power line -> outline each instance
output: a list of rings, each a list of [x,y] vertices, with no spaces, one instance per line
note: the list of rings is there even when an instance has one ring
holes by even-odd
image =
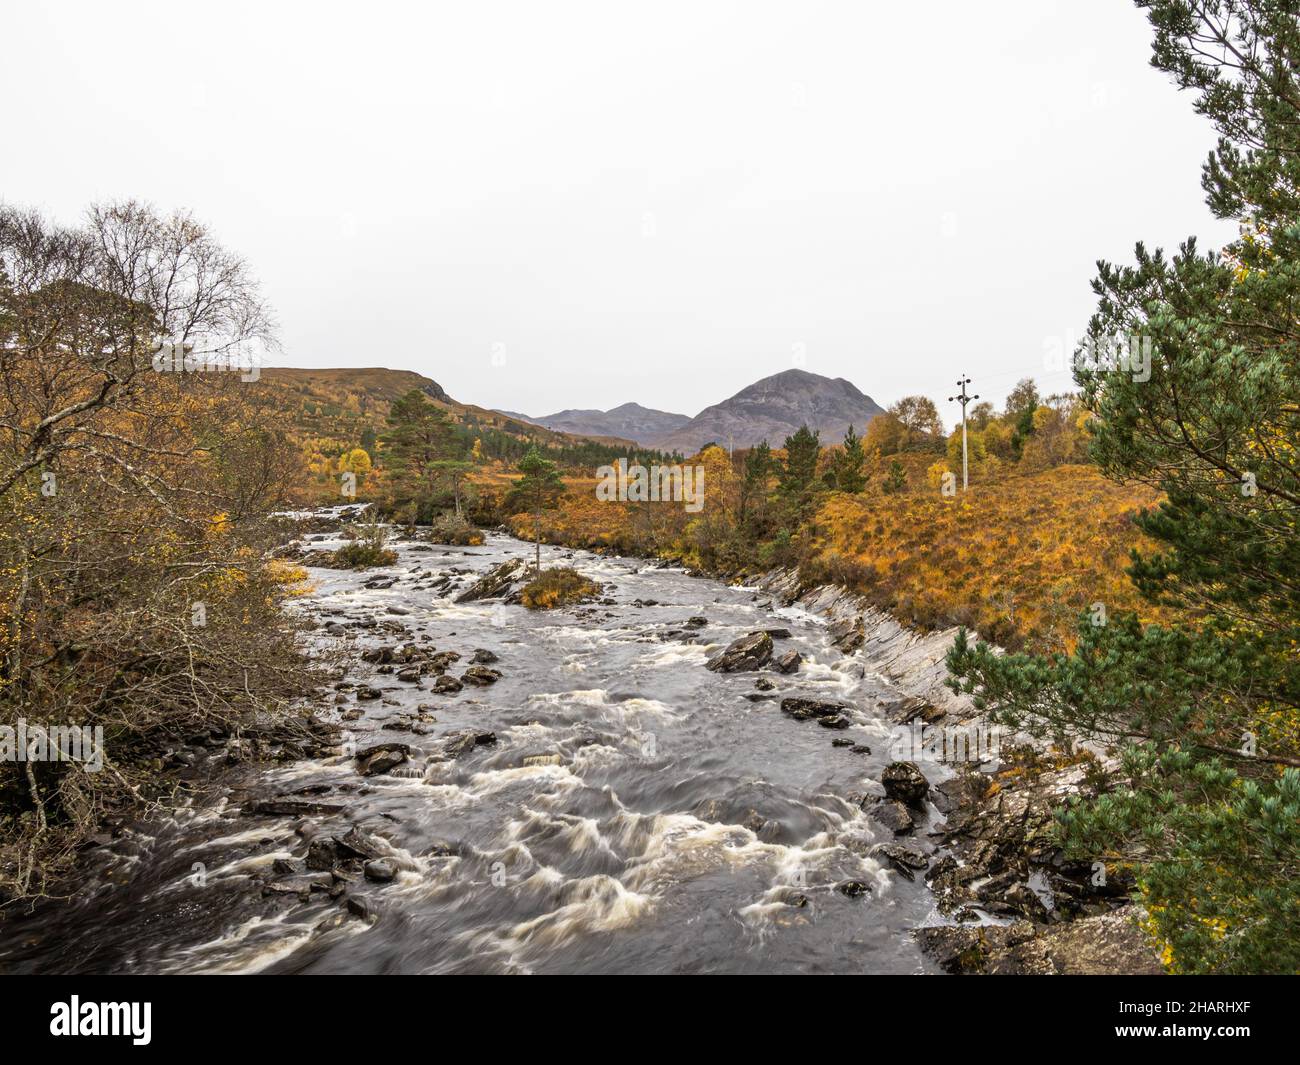
[[[959,395],[948,397],[949,402],[959,401],[962,409],[962,470],[963,476],[962,487],[964,493],[968,486],[967,428],[967,404],[980,398],[978,394],[970,396],[967,395],[966,386],[972,379],[964,375],[957,383],[961,390]]]

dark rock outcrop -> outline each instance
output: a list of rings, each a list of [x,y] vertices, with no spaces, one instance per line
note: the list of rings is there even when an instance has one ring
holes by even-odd
[[[706,663],[707,668],[716,672],[728,673],[757,670],[763,667],[771,659],[773,648],[772,636],[765,632],[752,632],[734,641],[722,652]]]
[[[882,773],[881,782],[889,798],[915,808],[922,809],[929,790],[928,782],[915,763],[907,761],[892,762]]]

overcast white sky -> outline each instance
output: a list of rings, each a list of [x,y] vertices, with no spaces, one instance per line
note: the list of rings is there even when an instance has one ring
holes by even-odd
[[[1127,259],[1137,238],[1171,247],[1192,232],[1216,247],[1232,234],[1205,209],[1198,174],[1213,133],[1166,77],[1148,66],[1150,29],[1129,0],[1000,0],[996,3],[642,2],[202,4],[116,2],[7,5],[0,198],[72,221],[92,199],[129,196],[191,209],[252,263],[280,319],[284,365],[404,367],[430,375],[461,401],[540,414],[565,407],[609,407],[629,400],[690,414],[792,364],[850,380],[883,404],[917,391],[942,399],[963,370],[983,395],[1000,400],[1023,373],[1059,389],[1069,374],[1046,375],[1049,354],[1079,334],[1094,304],[1089,288],[1096,258]]]

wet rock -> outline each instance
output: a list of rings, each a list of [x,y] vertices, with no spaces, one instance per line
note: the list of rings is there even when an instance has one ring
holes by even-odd
[[[874,820],[896,835],[904,835],[912,832],[915,826],[915,822],[910,812],[903,803],[892,800],[883,800],[868,806],[868,813]]]
[[[885,859],[899,874],[909,881],[914,880],[915,872],[926,868],[929,864],[928,857],[916,849],[893,843],[885,843],[877,846],[871,852],[872,856]]]
[[[467,589],[455,597],[455,603],[461,603],[505,597],[515,590],[515,587],[526,579],[530,571],[530,564],[521,558],[506,561],[495,567]]]
[[[337,850],[342,856],[352,859],[374,860],[387,855],[389,847],[383,839],[354,826],[343,837],[334,837],[332,842]]]
[[[551,753],[527,755],[523,757],[521,764],[525,767],[553,766],[562,764],[563,760],[562,756],[558,753]]]
[[[782,711],[797,720],[803,721],[817,718],[835,718],[848,708],[842,703],[810,699],[799,697],[788,697],[781,700],[781,707]]]
[[[391,882],[396,876],[396,869],[393,863],[387,859],[376,859],[365,862],[364,873],[367,879],[379,883]]]
[[[409,683],[419,683],[421,675],[420,667],[416,665],[409,665],[404,667],[395,674],[397,680]]]
[[[782,673],[789,674],[796,672],[802,663],[802,654],[796,650],[789,650],[776,657],[773,661],[772,666]]]
[[[347,920],[347,915],[339,913],[332,913],[321,919],[314,927],[315,933],[324,933],[335,930],[345,924]]]
[[[928,783],[917,765],[909,761],[892,762],[882,771],[881,782],[889,798],[919,809],[924,807],[924,803],[929,790]]]
[[[776,687],[775,683],[767,677],[761,677],[755,681],[755,688],[760,691],[771,691]]]
[[[368,701],[380,699],[382,696],[382,692],[375,688],[367,685],[359,685],[355,692],[355,698],[360,701]]]
[[[863,619],[859,616],[833,621],[827,628],[834,646],[845,654],[850,654],[861,646],[865,640],[865,629]]]
[[[838,748],[849,748],[854,746],[854,742],[850,739],[844,738],[837,738],[832,741],[832,746]]]
[[[496,682],[502,675],[499,671],[480,665],[475,665],[467,668],[461,678],[462,682],[478,686],[485,686]]]
[[[836,886],[836,890],[847,897],[851,898],[855,898],[870,894],[871,890],[869,885],[865,881],[853,879],[840,882]]]
[[[701,616],[692,616],[683,623],[685,627],[694,628],[701,628],[707,625],[708,621],[707,617]]]
[[[818,725],[824,728],[839,730],[848,729],[851,725],[853,720],[846,714],[841,713],[827,716],[818,716],[817,721]]]
[[[471,662],[474,664],[485,665],[494,663],[499,660],[499,656],[489,650],[480,648],[475,649],[471,657]]]
[[[274,875],[281,877],[297,876],[305,872],[307,867],[300,860],[279,858],[272,862],[271,870]]]
[[[343,811],[343,805],[291,799],[256,800],[247,811],[255,815],[285,817],[330,815]]]
[[[769,628],[764,630],[768,635],[774,639],[788,639],[792,637],[791,631],[787,628]]]
[[[772,656],[773,645],[771,636],[764,632],[752,632],[732,642],[723,652],[707,662],[705,667],[712,671],[727,673],[757,670],[765,666]]]
[[[872,750],[869,745],[861,744],[854,744],[851,748],[851,753],[866,755],[872,754]]]
[[[1138,909],[1132,906],[1044,929],[1022,920],[1008,926],[940,927],[918,929],[915,935],[924,950],[949,972],[1000,975],[1160,975],[1163,971],[1156,950],[1137,924]]]
[[[442,651],[431,656],[426,664],[428,671],[441,674],[447,670],[453,664],[460,660],[461,655],[453,651]]]
[[[1050,913],[1043,899],[1026,883],[1015,883],[1006,888],[1000,897],[1010,907],[1027,918],[1037,921],[1048,921]]]
[[[368,923],[374,923],[378,918],[378,914],[373,905],[366,899],[353,895],[346,899],[346,907],[349,913],[360,918]]]
[[[438,694],[453,694],[461,691],[463,687],[461,681],[456,678],[449,675],[443,675],[436,678],[432,685],[432,691]]]
[[[359,772],[364,776],[372,776],[386,773],[406,761],[410,753],[409,745],[397,742],[389,742],[372,746],[358,752],[355,758]]]
[[[497,738],[495,732],[471,730],[451,734],[445,741],[443,745],[443,752],[447,757],[457,758],[477,747],[495,745]]]
[[[312,840],[309,844],[305,860],[305,864],[308,869],[316,871],[330,871],[341,859],[341,855],[337,845],[332,838],[323,838],[319,837]]]
[[[283,878],[269,882],[263,888],[263,894],[290,894],[305,897],[313,890],[326,891],[332,883],[332,877],[327,873],[309,873],[301,875]]]

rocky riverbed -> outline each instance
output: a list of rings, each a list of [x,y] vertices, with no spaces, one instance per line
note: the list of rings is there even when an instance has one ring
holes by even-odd
[[[1025,751],[930,751],[925,732],[972,724],[974,710],[941,686],[946,633],[920,638],[831,588],[802,593],[788,573],[738,588],[641,561],[544,547],[543,564],[569,564],[604,588],[599,602],[552,612],[527,611],[516,600],[532,547],[498,534],[474,549],[400,539],[395,565],[361,571],[311,568],[314,590],[295,604],[315,625],[312,649],[331,669],[330,689],[313,720],[290,732],[192,737],[173,752],[195,785],[194,799],[173,814],[122,826],[87,853],[74,896],[0,925],[0,968],[6,971],[279,972],[872,972],[1141,971],[1153,961],[1127,911],[1123,878],[1097,886],[1089,869],[1063,863],[1048,836],[1050,804],[1088,783],[1087,762]],[[287,553],[310,566],[342,543],[320,519]]]

